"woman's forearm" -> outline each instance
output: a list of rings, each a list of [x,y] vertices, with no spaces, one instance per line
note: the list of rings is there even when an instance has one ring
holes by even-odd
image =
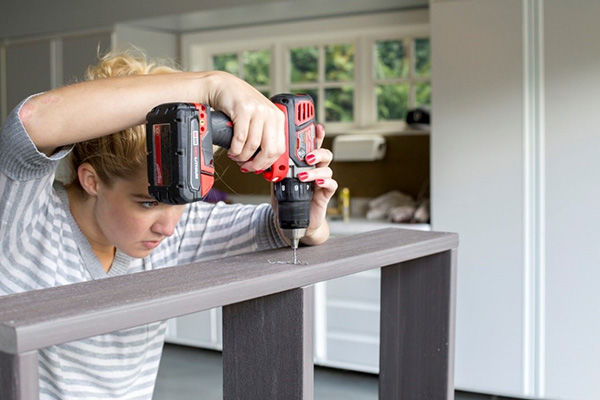
[[[218,79],[219,73],[210,72],[200,73],[181,73],[141,75],[87,81],[55,89],[29,99],[20,110],[20,117],[32,140],[39,150],[48,154],[52,153],[57,147],[102,136],[143,123],[147,112],[158,104],[177,101],[186,102],[200,102],[209,103],[214,81]]]

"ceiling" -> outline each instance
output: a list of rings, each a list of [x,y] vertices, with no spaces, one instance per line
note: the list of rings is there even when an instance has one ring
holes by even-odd
[[[119,0],[28,0],[27,2],[19,1],[3,1],[0,12],[0,39],[14,39],[43,36],[98,29],[111,29],[117,22],[151,29],[175,32],[183,32],[207,29],[223,29],[272,22],[280,22],[377,12],[428,7],[428,0],[239,0],[129,0],[125,1]]]

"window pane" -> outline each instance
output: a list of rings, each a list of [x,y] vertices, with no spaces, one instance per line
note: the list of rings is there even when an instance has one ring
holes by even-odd
[[[216,70],[220,70],[225,71],[231,73],[235,75],[239,75],[239,69],[238,58],[236,53],[229,53],[227,54],[219,54],[213,56],[213,68]]]
[[[409,72],[409,66],[408,55],[406,54],[402,40],[389,40],[385,41],[377,41],[376,44],[375,54],[376,60],[376,79],[397,78],[403,78],[408,76]]]
[[[329,122],[349,122],[353,121],[353,103],[354,87],[344,87],[342,88],[333,88],[325,90],[325,120]]]
[[[313,100],[315,110],[316,114],[316,120],[320,122],[320,117],[318,113],[318,90],[314,88],[310,89],[298,89],[292,90],[292,93],[297,94],[307,94],[311,96]]]
[[[245,51],[242,56],[243,58],[244,80],[253,85],[268,85],[270,81],[269,71],[270,61],[270,50],[262,50],[260,51]]]
[[[415,76],[430,76],[430,40],[427,38],[423,39],[415,39]]]
[[[341,44],[337,45],[330,45],[325,47],[325,65],[326,81],[352,81],[354,78],[354,46],[350,44]]]
[[[431,82],[418,82],[415,84],[416,102],[416,106],[422,106],[431,107]]]
[[[377,99],[377,106],[378,120],[395,120],[404,119],[406,113],[408,108],[409,90],[409,83],[404,84],[390,85],[377,85],[376,89]]]
[[[290,81],[293,83],[304,82],[316,82],[318,79],[318,49],[315,45],[314,47],[307,47],[290,49],[291,73]]]

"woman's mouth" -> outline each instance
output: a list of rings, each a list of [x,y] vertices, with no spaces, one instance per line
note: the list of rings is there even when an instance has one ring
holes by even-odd
[[[161,242],[160,240],[156,241],[143,241],[142,243],[143,245],[146,249],[151,250],[157,247]]]

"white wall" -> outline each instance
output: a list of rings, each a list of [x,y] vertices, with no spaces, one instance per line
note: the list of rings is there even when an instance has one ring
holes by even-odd
[[[431,169],[432,224],[434,230],[459,232],[460,238],[458,253],[455,380],[457,388],[492,393],[519,394],[522,390],[523,291],[522,172],[522,75],[523,65],[521,57],[521,0],[497,1],[458,1],[433,4],[430,11],[432,32],[432,90]]]
[[[477,391],[544,399],[586,400],[600,398],[600,297],[597,290],[600,279],[600,212],[598,206],[600,199],[600,111],[600,47],[599,0],[575,1],[547,0],[456,0],[431,2],[433,68],[432,181],[432,219],[434,229],[459,232],[456,374],[456,387]]]
[[[600,399],[600,260],[600,90],[600,1],[576,1],[546,0],[544,4],[545,124],[546,196],[546,292],[545,353],[546,394],[548,398],[589,399]]]

